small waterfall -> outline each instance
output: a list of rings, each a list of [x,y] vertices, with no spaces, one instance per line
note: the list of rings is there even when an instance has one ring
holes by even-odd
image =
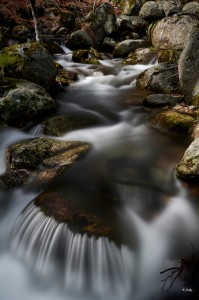
[[[40,209],[31,203],[22,213],[17,220],[14,229],[12,236],[12,252],[24,261],[39,274],[44,278],[49,280],[56,278],[66,290],[74,290],[78,293],[89,293],[107,299],[125,299],[129,294],[132,287],[132,278],[134,270],[134,265],[133,252],[123,245],[119,246],[112,241],[105,237],[96,238],[94,235],[90,237],[86,234],[82,235],[71,231],[65,223],[58,223],[52,218],[45,216]]]

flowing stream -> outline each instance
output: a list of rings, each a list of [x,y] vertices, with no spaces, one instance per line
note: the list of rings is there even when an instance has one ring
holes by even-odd
[[[93,199],[104,193],[117,195],[119,202],[109,209],[103,206],[104,212],[114,222],[119,244],[105,237],[99,237],[75,234],[64,223],[60,223],[45,215],[32,202],[39,192],[21,188],[10,191],[0,191],[0,299],[5,300],[74,300],[112,300],[126,300],[175,299],[183,299],[194,290],[184,290],[182,281],[178,280],[169,293],[161,293],[162,281],[165,277],[159,272],[176,265],[180,258],[185,255],[192,255],[192,244],[196,252],[199,246],[198,225],[198,206],[194,198],[175,177],[175,165],[181,159],[186,147],[185,143],[161,135],[149,129],[145,124],[147,113],[141,105],[144,94],[136,90],[135,81],[138,74],[151,65],[123,66],[120,60],[107,59],[100,61],[100,65],[85,65],[73,62],[70,51],[64,47],[65,54],[56,56],[56,60],[66,69],[78,73],[78,81],[65,88],[56,98],[58,114],[71,113],[82,116],[94,117],[98,121],[98,125],[85,129],[77,130],[66,134],[59,139],[66,141],[76,140],[91,142],[92,151],[82,160],[61,176],[55,185],[55,189],[77,195],[79,202],[88,196]],[[43,127],[39,124],[26,131],[11,128],[0,130],[0,174],[6,170],[5,154],[6,148],[17,141],[43,135]],[[97,203],[97,208],[102,204]]]

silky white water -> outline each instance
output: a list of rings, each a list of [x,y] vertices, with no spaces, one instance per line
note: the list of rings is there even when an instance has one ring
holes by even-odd
[[[79,200],[87,195],[94,197],[101,192],[103,196],[104,189],[116,193],[121,205],[113,207],[112,213],[117,224],[118,235],[121,242],[117,243],[105,237],[88,236],[75,233],[64,223],[60,223],[45,215],[32,201],[40,193],[25,189],[0,192],[0,299],[5,300],[71,300],[76,299],[87,300],[136,300],[165,299],[165,294],[161,294],[161,271],[176,265],[181,256],[192,254],[191,243],[197,251],[199,246],[197,206],[192,198],[176,179],[174,173],[175,165],[180,159],[185,149],[184,146],[149,130],[145,125],[146,114],[141,105],[143,95],[137,94],[135,86],[136,76],[149,66],[122,66],[120,59],[101,61],[99,66],[77,64],[72,62],[71,55],[68,50],[67,54],[56,56],[57,61],[67,69],[78,73],[79,80],[62,91],[57,97],[57,107],[59,114],[72,113],[83,116],[93,116],[99,121],[99,125],[67,133],[59,139],[86,141],[92,143],[92,149],[88,155],[60,178],[54,187],[64,193],[70,191],[71,195],[75,192]],[[6,148],[17,141],[43,135],[43,126],[39,124],[26,131],[11,129],[1,130],[0,135],[1,146],[0,151],[0,173],[6,170],[5,154]],[[175,291],[180,299],[184,299],[183,284],[179,280],[174,287],[170,297]]]

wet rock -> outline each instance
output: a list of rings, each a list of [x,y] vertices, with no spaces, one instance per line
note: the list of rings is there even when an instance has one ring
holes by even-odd
[[[187,180],[198,180],[199,178],[199,138],[196,138],[191,144],[185,152],[183,157],[181,161],[179,163],[176,168],[176,174],[181,178]]]
[[[151,95],[148,95],[143,101],[143,105],[147,108],[152,108],[150,109],[157,108],[168,108],[168,106],[173,106],[178,103],[182,102],[184,99],[184,97],[182,96],[175,96],[167,94],[155,94]]]
[[[191,38],[190,38],[180,56],[179,62],[178,64],[179,76],[182,87],[183,92],[185,96],[185,100],[190,103],[196,105],[198,108],[199,104],[199,80],[198,82],[199,74],[199,32],[192,34]]]
[[[3,123],[9,125],[9,126],[22,127],[29,123],[31,121],[35,121],[40,119],[43,117],[55,112],[55,105],[54,101],[51,96],[47,93],[45,89],[38,85],[34,83],[22,80],[13,79],[9,78],[2,78],[0,81],[1,85],[0,92],[0,118]]]
[[[74,62],[83,63],[95,62],[95,64],[99,64],[99,62],[98,60],[102,59],[102,57],[100,53],[96,50],[93,48],[91,48],[87,50],[77,50],[73,51],[72,58]]]
[[[130,52],[128,56],[123,62],[123,64],[146,64],[150,63],[151,60],[156,58],[157,56],[157,51],[153,48],[140,48],[134,51],[135,52]]]
[[[186,13],[198,15],[199,17],[199,3],[195,2],[190,2],[186,4],[182,9],[182,11]]]
[[[4,74],[4,76],[8,77],[24,79],[28,80],[40,85],[48,90],[52,87],[55,82],[55,79],[57,71],[54,63],[53,58],[51,55],[44,47],[37,43],[25,43],[23,44],[19,44],[4,48],[0,57],[0,65]]]
[[[181,94],[181,88],[178,75],[178,68],[177,64],[166,63],[162,63],[155,66],[149,68],[140,74],[137,78],[137,87],[142,88],[148,89],[156,92],[169,94],[167,93],[177,93]]]
[[[62,115],[58,116],[55,116],[45,121],[42,125],[43,129],[43,133],[47,135],[57,136],[61,136],[65,134],[70,131],[89,127],[97,124],[97,120],[93,118],[89,117],[74,116],[68,115]]]
[[[160,132],[172,135],[180,134],[182,135],[186,135],[191,132],[194,122],[194,118],[190,116],[173,111],[162,111],[164,112],[159,112],[152,114],[148,117],[147,124],[152,128],[159,130]]]
[[[3,187],[11,188],[18,185],[28,184],[32,187],[38,187],[40,188],[52,181],[57,176],[72,165],[86,154],[91,148],[91,144],[76,141],[68,142],[56,140],[44,137],[39,138],[34,138],[19,142],[9,147],[6,152],[8,169],[7,169],[6,173],[0,176],[0,185]],[[13,175],[18,173],[22,175],[15,179]]]
[[[155,48],[160,49],[169,49],[182,50],[187,43],[190,38],[192,31],[199,29],[199,20],[192,15],[181,14],[165,18],[152,24],[149,30],[149,39],[151,39],[152,44]]]
[[[93,213],[81,208],[81,204],[79,208],[75,203],[76,200],[68,196],[68,197],[59,192],[45,192],[38,196],[34,202],[35,205],[41,209],[44,213],[46,215],[54,218],[57,222],[61,223],[63,222],[67,224],[70,229],[75,233],[85,234],[98,236],[105,236],[109,238],[114,238],[113,233],[113,229],[109,221],[104,218],[99,214],[93,212]]]
[[[139,16],[132,16],[131,18],[131,22],[133,27],[133,31],[138,33],[141,36],[145,36],[146,34],[147,27],[149,26],[149,23],[141,17]]]
[[[114,51],[113,52],[113,56],[116,57],[127,57],[130,52],[134,51],[139,48],[145,47],[147,44],[146,40],[142,39],[135,40],[129,39],[130,40],[125,40],[115,45]]]
[[[155,21],[155,20],[163,18],[165,15],[164,11],[159,3],[158,3],[154,1],[146,1],[148,2],[144,3],[140,10],[139,15],[139,16],[148,21],[151,22]]]
[[[58,72],[58,75],[56,77],[56,82],[60,84],[59,85],[63,86],[61,87],[67,86],[72,83],[78,80],[78,78],[77,73],[70,71],[68,71],[64,69],[60,69]]]
[[[89,49],[90,47],[94,47],[94,42],[89,34],[84,30],[78,30],[71,34],[70,39],[67,41],[66,46],[73,50],[78,49]]]

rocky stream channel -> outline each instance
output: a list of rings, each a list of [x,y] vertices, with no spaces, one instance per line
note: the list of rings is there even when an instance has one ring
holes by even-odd
[[[7,43],[0,54],[0,232],[0,300],[146,300],[198,299],[199,263],[199,191],[198,187],[199,167],[199,128],[198,124],[199,76],[199,3],[185,1],[160,1],[130,1],[126,1],[129,11],[116,17],[110,3],[101,3],[85,19],[80,30],[70,24],[75,21],[75,17],[66,22],[68,29],[62,28],[62,38],[54,32],[51,36],[43,34],[44,44],[20,41],[24,36],[18,32],[18,40]],[[67,40],[62,39],[67,33]],[[95,44],[92,38],[95,34]]]

